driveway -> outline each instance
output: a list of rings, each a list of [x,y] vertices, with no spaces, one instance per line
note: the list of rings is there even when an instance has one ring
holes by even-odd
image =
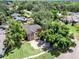
[[[74,51],[70,53],[69,52],[62,54],[54,59],[79,59],[79,41],[76,40],[76,44],[77,44],[75,48],[70,48]]]
[[[0,58],[2,54],[3,56],[3,50],[4,46],[3,41],[4,43],[5,37],[4,30],[2,29],[0,29]]]

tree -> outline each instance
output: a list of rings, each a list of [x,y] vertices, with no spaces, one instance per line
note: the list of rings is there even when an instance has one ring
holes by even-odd
[[[38,12],[34,12],[32,16],[34,20],[34,23],[41,25],[44,28],[46,26],[46,28],[48,28],[48,26],[50,26],[50,25],[47,25],[50,24],[51,21],[53,21],[54,17],[51,11],[48,11],[48,10],[47,11],[38,11]],[[47,23],[49,23],[47,24]]]
[[[21,42],[24,38],[24,34],[25,34],[23,29],[22,26],[21,22],[17,21],[13,19],[9,19],[8,17],[8,24],[9,28],[7,29],[6,30],[6,40],[4,41],[5,49],[5,53],[8,53],[12,50],[17,47],[18,48],[20,48],[22,42]]]
[[[50,43],[52,48],[55,49],[62,50],[66,50],[75,43],[73,42],[72,42],[69,36],[69,30],[66,26],[61,24],[58,22],[53,22],[51,25],[51,27],[49,29],[43,30],[39,33],[38,32],[38,37],[39,35],[40,39],[46,41]]]
[[[29,11],[31,11],[33,7],[34,6],[32,2],[28,2],[27,5],[26,3],[24,7]]]
[[[58,19],[58,14],[57,16],[58,10],[52,10],[52,12],[54,16],[54,20]]]

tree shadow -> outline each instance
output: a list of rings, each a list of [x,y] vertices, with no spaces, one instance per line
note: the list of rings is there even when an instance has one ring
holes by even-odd
[[[43,48],[44,52],[45,51],[49,50],[47,51],[53,56],[57,57],[62,53],[68,53],[66,52],[72,53],[74,51],[71,49],[61,49],[63,50],[57,49],[47,48]]]
[[[74,51],[71,49],[69,49],[68,52],[72,53]]]
[[[62,47],[58,48],[54,48],[52,47],[51,49],[51,44],[48,43],[48,42],[40,40],[36,40],[38,43],[39,48],[40,47],[43,46],[42,50],[43,48],[43,51],[47,51],[48,49],[49,54],[50,52],[52,56],[56,56],[56,57],[60,55],[62,53],[68,53],[66,52],[72,53],[74,51],[68,47],[66,47],[63,49],[60,48]],[[74,47],[77,45],[75,44],[71,45]]]

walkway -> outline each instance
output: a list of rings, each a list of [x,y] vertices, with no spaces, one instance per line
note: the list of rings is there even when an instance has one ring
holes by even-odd
[[[37,57],[44,54],[48,52],[48,49],[47,51],[39,53],[39,54],[31,56],[24,58],[22,59],[29,59]]]
[[[3,52],[4,44],[3,43],[5,38],[4,31],[4,30],[0,28],[0,58],[2,54],[3,56]]]
[[[76,44],[77,44],[75,48],[72,48],[73,52],[69,53],[69,52],[62,54],[54,59],[79,59],[79,41],[76,40]]]

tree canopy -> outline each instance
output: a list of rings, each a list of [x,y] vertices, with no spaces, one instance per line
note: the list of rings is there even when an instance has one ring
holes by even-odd
[[[24,39],[25,33],[22,27],[22,23],[13,19],[8,18],[8,22],[7,23],[9,27],[9,28],[6,29],[6,40],[4,41],[5,49],[5,53],[10,53],[8,52],[12,50],[16,47],[17,48],[20,48],[22,42],[20,42]]]
[[[61,50],[62,48],[62,50],[67,49],[75,43],[73,42],[72,42],[70,37],[69,36],[69,30],[65,25],[61,24],[58,22],[53,22],[52,24],[51,22],[51,27],[49,29],[43,30],[37,35],[41,38],[40,39],[45,41],[50,42],[52,48],[53,48]]]

